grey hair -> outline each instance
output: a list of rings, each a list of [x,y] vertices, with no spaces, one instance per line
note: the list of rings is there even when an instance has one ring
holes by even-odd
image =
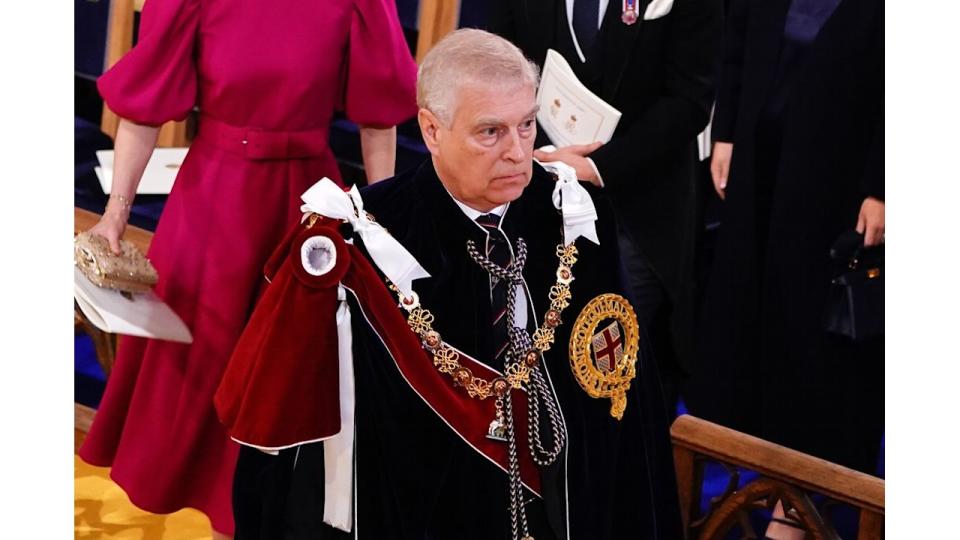
[[[417,90],[417,103],[419,107],[429,110],[446,126],[450,126],[456,106],[455,102],[458,89],[464,84],[501,84],[531,87],[535,90],[539,83],[539,67],[523,55],[522,51],[504,38],[482,30],[466,28],[454,31],[443,38],[426,55],[418,69]]]

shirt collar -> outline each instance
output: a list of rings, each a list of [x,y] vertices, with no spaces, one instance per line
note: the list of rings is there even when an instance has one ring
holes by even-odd
[[[444,186],[447,193],[461,210],[470,220],[475,222],[478,217],[490,213],[502,217],[510,203],[508,203],[501,205],[487,212],[482,212],[468,206],[455,198]]]

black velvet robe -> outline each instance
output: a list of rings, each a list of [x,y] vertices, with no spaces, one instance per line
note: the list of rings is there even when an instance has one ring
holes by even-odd
[[[579,238],[571,305],[566,309],[552,349],[545,356],[545,365],[559,400],[568,432],[568,448],[553,465],[540,472],[543,497],[527,505],[534,538],[607,539],[632,538],[673,540],[682,537],[667,423],[655,367],[648,359],[641,332],[641,353],[622,422],[609,416],[610,400],[589,398],[573,377],[567,355],[570,328],[585,303],[603,292],[623,293],[615,232],[607,202],[595,194],[601,247]],[[510,537],[508,475],[464,442],[410,387],[356,308],[353,320],[356,392],[357,530],[359,539],[504,539]],[[413,282],[423,305],[436,315],[434,326],[447,342],[478,359],[491,358],[489,282],[487,274],[468,257],[466,239],[484,240],[484,233],[455,205],[428,162],[416,171],[363,189],[365,209],[417,258],[432,277]],[[323,444],[310,444],[272,456],[244,447],[234,483],[238,540],[249,538],[352,538],[323,524]],[[524,238],[529,253],[524,275],[532,301],[531,320],[542,321],[558,265],[554,250],[561,240],[562,218],[551,202],[553,179],[537,165],[533,180],[520,198],[510,204],[501,225],[511,242]]]

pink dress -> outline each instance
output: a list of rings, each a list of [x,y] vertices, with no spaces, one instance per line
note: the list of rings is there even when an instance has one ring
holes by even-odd
[[[195,337],[192,345],[124,337],[97,416],[78,455],[91,464],[112,467],[111,475],[138,507],[159,514],[191,506],[206,513],[215,530],[232,535],[231,484],[238,448],[218,421],[211,401],[227,361],[252,308],[262,277],[262,268],[271,251],[300,216],[299,195],[324,175],[339,180],[338,167],[327,144],[327,132],[335,109],[361,125],[391,126],[415,115],[415,65],[402,34],[393,0],[270,0],[148,0],[143,13],[138,44],[97,82],[110,109],[133,122],[152,125],[183,118],[197,104],[201,111],[199,130],[172,190],[148,254],[161,275],[156,291],[184,319]]]

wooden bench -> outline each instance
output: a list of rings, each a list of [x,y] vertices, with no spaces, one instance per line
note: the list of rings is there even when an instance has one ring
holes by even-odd
[[[687,540],[720,540],[726,538],[730,531],[738,527],[742,530],[742,538],[763,538],[752,529],[750,511],[763,509],[771,511],[780,500],[788,516],[807,532],[807,540],[839,540],[827,509],[833,504],[846,504],[859,509],[859,540],[883,539],[885,484],[882,480],[779,445],[726,428],[689,415],[678,417],[671,428],[674,459],[683,521]],[[700,512],[704,468],[707,462],[719,463],[731,475],[724,493],[712,499],[706,512]],[[739,488],[739,468],[758,472],[758,478]],[[827,503],[816,507],[811,498],[811,492],[825,496]]]

